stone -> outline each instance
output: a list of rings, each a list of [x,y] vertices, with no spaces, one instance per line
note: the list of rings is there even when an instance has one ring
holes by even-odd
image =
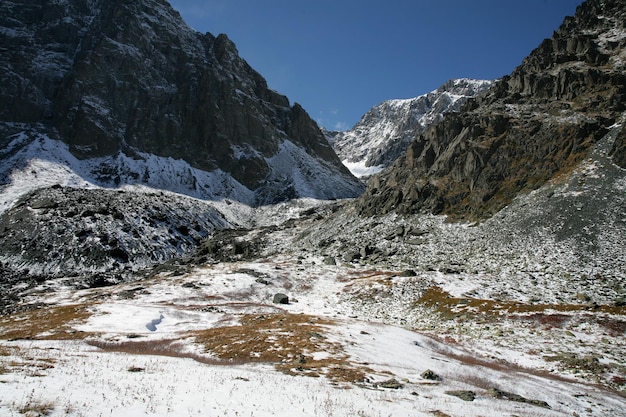
[[[597,1],[586,1],[578,9],[575,17],[566,21],[554,34],[531,53],[511,74],[500,79],[485,93],[472,100],[458,112],[445,114],[441,122],[419,134],[392,166],[369,181],[367,189],[355,202],[357,212],[366,216],[382,215],[391,212],[403,215],[422,213],[447,214],[449,220],[477,220],[488,219],[507,205],[521,192],[528,192],[545,184],[558,174],[572,169],[607,132],[607,128],[620,119],[626,105],[626,73],[610,63],[619,61],[618,55],[622,48],[599,50],[607,33],[624,30],[619,23],[626,19],[624,2],[610,1],[599,6]],[[620,166],[626,165],[626,133],[621,133],[611,149],[613,160]],[[615,16],[615,20],[596,19],[596,13]],[[559,114],[558,119],[548,115]]]
[[[323,263],[325,265],[333,266],[337,265],[335,258],[331,256],[328,256],[324,258]]]
[[[550,409],[551,408],[547,402],[539,400],[534,400],[528,399],[520,395],[509,392],[504,391],[494,387],[487,390],[487,395],[491,396],[498,399],[505,399],[511,401],[530,404],[541,407]]]
[[[289,304],[289,297],[286,295],[282,293],[278,293],[274,295],[273,299],[273,303],[276,304]]]
[[[32,2],[22,8],[0,3],[0,27],[19,27],[24,30],[14,31],[0,58],[0,66],[6,70],[0,88],[0,120],[4,122],[29,123],[49,136],[65,142],[72,154],[81,159],[122,155],[138,159],[145,153],[186,161],[191,167],[205,171],[221,170],[255,193],[259,203],[270,203],[297,197],[298,191],[287,181],[280,186],[271,186],[283,174],[287,177],[295,172],[321,193],[317,198],[357,197],[364,185],[351,175],[334,152],[317,124],[298,103],[291,105],[288,98],[268,88],[266,80],[240,57],[234,43],[224,33],[216,36],[191,30],[169,3],[158,0],[117,1],[99,0],[67,0],[60,2]],[[277,155],[286,139],[312,158],[321,161],[325,171],[338,186],[326,193],[309,172],[309,165],[295,159],[288,171],[281,171],[267,159]],[[122,180],[117,169],[101,165],[101,177],[117,187]],[[135,172],[135,182],[142,183],[144,172]],[[41,56],[50,57],[45,66],[36,64]],[[192,189],[201,190],[194,183]]]
[[[420,375],[422,379],[436,381],[440,381],[441,379],[441,377],[430,369],[429,369],[425,371]]]
[[[377,383],[374,385],[382,388],[393,389],[399,389],[403,388],[404,385],[399,382],[395,379],[394,380],[393,378],[388,380]]]
[[[445,394],[457,397],[465,401],[472,401],[476,398],[476,394],[474,391],[466,390],[451,390],[449,391],[445,391]]]

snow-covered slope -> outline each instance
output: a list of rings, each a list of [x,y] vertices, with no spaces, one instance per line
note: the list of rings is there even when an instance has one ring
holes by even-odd
[[[249,206],[257,206],[260,202],[279,201],[295,198],[312,198],[339,199],[353,192],[353,187],[335,174],[325,161],[312,156],[299,146],[288,140],[282,143],[276,155],[264,158],[270,168],[265,185],[253,191],[237,181],[230,174],[218,169],[207,171],[193,167],[187,161],[137,151],[130,156],[121,151],[114,155],[95,158],[79,159],[70,152],[68,145],[34,129],[27,128],[7,138],[8,144],[0,152],[3,162],[0,166],[0,213],[11,207],[18,198],[31,191],[56,184],[84,188],[126,188],[137,185],[209,201],[233,200]]]
[[[520,352],[517,357],[525,366],[470,355],[450,334],[437,339],[405,328],[386,324],[352,301],[356,291],[368,292],[378,299],[393,290],[397,296],[379,302],[379,311],[394,316],[395,298],[413,297],[411,283],[425,282],[424,277],[400,277],[390,271],[375,270],[368,266],[346,267],[323,265],[318,257],[272,256],[256,262],[208,265],[187,271],[165,271],[138,283],[119,285],[114,293],[104,288],[67,292],[62,281],[39,286],[28,294],[31,309],[0,319],[0,416],[28,415],[71,416],[96,415],[121,416],[207,415],[224,416],[441,416],[496,417],[514,415],[534,417],[597,416],[625,416],[624,398],[604,387],[575,378],[532,369],[537,363]],[[272,304],[276,291],[293,295],[290,304]],[[590,343],[599,336],[582,327],[572,331]],[[520,348],[537,348],[530,336]],[[552,334],[538,326],[533,337]],[[620,342],[618,337],[606,335],[605,339]],[[484,337],[496,329],[479,333]],[[430,311],[432,323],[437,315]]]
[[[7,210],[23,195],[34,190],[51,186],[56,184],[79,188],[114,188],[141,185],[159,190],[164,190],[201,199],[229,198],[251,205],[254,201],[253,193],[235,180],[229,175],[219,170],[208,172],[191,167],[186,161],[144,153],[136,153],[132,158],[123,153],[112,156],[84,159],[78,159],[69,150],[68,145],[36,131],[28,130],[16,134],[8,138],[10,142],[0,153],[0,157],[4,157],[0,170],[0,212]]]
[[[456,111],[470,98],[479,94],[491,87],[492,81],[467,79],[456,79],[447,82],[432,92],[410,99],[388,100],[372,108],[349,132],[327,132],[330,141],[345,165],[357,176],[365,176],[374,174],[393,162],[421,132],[431,125],[440,121],[444,113]]]

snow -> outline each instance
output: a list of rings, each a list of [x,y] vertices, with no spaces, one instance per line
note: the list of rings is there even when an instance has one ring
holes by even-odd
[[[307,199],[256,208],[228,199],[212,202],[226,218],[251,230],[241,238],[251,240],[267,232],[260,260],[209,264],[165,272],[111,288],[75,290],[62,279],[22,288],[24,311],[6,319],[0,317],[0,416],[27,415],[28,410],[47,408],[49,416],[162,416],[166,415],[263,416],[509,416],[626,416],[625,398],[597,383],[622,375],[625,340],[609,326],[624,317],[602,310],[614,300],[624,279],[621,257],[614,255],[624,243],[616,240],[623,225],[603,226],[599,256],[593,264],[583,260],[573,241],[554,237],[573,212],[583,198],[614,199],[623,209],[624,170],[613,165],[605,155],[621,126],[616,124],[566,182],[549,185],[516,199],[508,208],[483,224],[454,224],[439,216],[403,217],[391,214],[373,219],[356,218],[343,211],[332,217],[333,203]],[[96,188],[91,168],[71,158],[66,148],[49,138],[20,134],[15,137],[7,150],[16,149],[9,174],[23,177],[7,189],[16,196],[25,191],[18,188],[53,180]],[[276,317],[296,323],[290,328],[261,328],[262,340],[279,353],[297,341],[288,331],[307,325],[314,326],[302,354],[305,365],[296,357],[254,362],[263,352],[249,350],[250,361],[224,359],[197,339],[203,332],[234,328],[239,338],[229,345],[245,352],[252,336],[244,320]],[[152,174],[164,169],[163,177],[191,171],[182,162],[144,156],[146,160],[114,160],[132,173],[148,167]],[[454,318],[443,318],[417,302],[426,289],[436,287],[460,300],[451,308]],[[274,176],[287,175],[295,160],[310,162],[311,172],[320,172],[318,163],[287,142],[273,161]],[[548,358],[567,353],[611,368],[601,376],[564,370]],[[343,262],[341,253],[366,245],[385,248],[386,254],[381,262]],[[560,311],[559,306],[575,307],[577,293],[587,291],[602,308]],[[87,315],[56,324],[54,309],[78,305]],[[556,200],[567,204],[550,228],[537,221]],[[492,387],[538,402],[545,401],[550,408],[492,397]],[[461,302],[487,300],[494,304],[493,317]],[[324,178],[303,176],[292,183],[302,192]],[[399,225],[427,233],[407,237],[389,236]],[[20,158],[44,150],[55,158],[31,158],[28,167],[19,167]],[[473,402],[464,401],[446,392],[469,389],[477,395]],[[333,379],[331,371],[363,373],[363,378]],[[273,294],[288,293],[291,304],[272,304]],[[318,376],[307,376],[306,366],[319,362]],[[528,311],[506,311],[506,304],[527,306]],[[439,380],[424,379],[426,369],[438,374]],[[553,309],[531,310],[540,303],[552,303]],[[415,276],[401,276],[398,271],[413,267]],[[382,386],[391,379],[403,387],[394,389]],[[334,256],[338,265],[325,265],[326,256]],[[137,192],[148,191],[138,184],[127,187]],[[599,269],[606,279],[592,279]],[[281,225],[289,217],[300,221]],[[305,210],[315,215],[300,217]],[[611,211],[601,215],[611,220]]]
[[[461,348],[403,328],[352,318],[348,306],[336,295],[355,282],[342,279],[347,270],[318,264],[315,258],[307,258],[304,265],[288,257],[272,257],[262,261],[205,266],[182,276],[161,275],[153,279],[121,286],[108,295],[101,289],[70,291],[59,290],[45,302],[57,305],[87,305],[91,314],[88,318],[71,326],[80,336],[72,340],[0,340],[0,369],[8,370],[0,375],[0,416],[12,416],[22,410],[48,405],[50,416],[163,416],[167,415],[262,416],[430,416],[435,411],[457,416],[523,415],[527,416],[626,415],[626,407],[622,398],[592,385],[555,379],[550,376],[500,364],[476,363]],[[316,378],[282,373],[269,364],[233,364],[216,362],[193,342],[194,331],[237,324],[243,314],[261,314],[265,316],[273,313],[296,316],[304,314],[329,320],[333,323],[319,327],[324,341],[341,347],[340,352],[324,351],[311,352],[311,360],[342,359],[344,367],[368,368],[366,380],[358,383],[334,382],[325,377]],[[141,348],[120,352],[99,348],[97,342],[122,343],[137,341],[155,346],[176,339],[177,352],[141,353]],[[490,386],[548,403],[551,409],[494,398],[487,393]],[[288,282],[298,294],[298,301],[278,308],[267,303],[270,295]],[[470,403],[448,395],[447,390],[469,390],[477,392],[477,398]],[[399,389],[382,388],[379,384],[392,378],[404,386]],[[433,370],[442,380],[426,380],[420,375],[427,370]],[[130,301],[118,295],[138,287],[142,288]],[[255,282],[257,274],[266,274],[272,283],[268,286]]]
[[[358,178],[368,177],[376,174],[380,172],[384,169],[384,165],[370,166],[366,166],[365,162],[361,161],[357,162],[350,162],[349,160],[345,160],[341,162],[349,169],[352,174]]]
[[[292,187],[293,191],[302,198],[315,198],[332,200],[349,196],[356,197],[364,187],[358,180],[354,180],[331,169],[326,162],[310,155],[303,149],[289,140],[284,140],[279,146],[279,150],[275,156],[265,159],[271,168],[271,172],[266,182],[272,187],[282,183],[281,187],[286,188]],[[268,190],[268,192],[276,192],[276,190]]]
[[[17,150],[11,157],[7,158],[0,169],[0,178],[4,177],[9,179],[0,191],[0,213],[8,209],[22,196],[33,190],[57,184],[74,187],[89,188],[116,188],[121,184],[128,189],[139,190],[143,187],[167,191],[207,200],[230,198],[250,205],[254,200],[253,193],[221,170],[207,172],[191,167],[187,162],[145,153],[138,153],[139,158],[132,158],[122,153],[111,157],[78,160],[70,151],[67,145],[44,134],[28,132],[23,132],[16,135],[7,148],[7,154],[11,153],[11,149]]]

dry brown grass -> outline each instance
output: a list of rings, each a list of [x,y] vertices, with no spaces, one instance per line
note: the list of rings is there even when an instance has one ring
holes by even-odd
[[[147,341],[130,340],[121,342],[115,341],[89,340],[89,344],[105,350],[131,354],[154,355],[190,358],[202,363],[213,365],[227,365],[253,363],[261,363],[274,364],[276,369],[287,374],[314,377],[324,376],[336,383],[357,383],[366,381],[366,375],[373,371],[363,365],[352,363],[340,344],[329,340],[324,334],[328,327],[333,325],[332,320],[301,314],[282,313],[272,313],[241,315],[238,324],[193,332],[187,335],[204,348],[204,354],[191,353],[185,350],[179,339],[175,340]]]
[[[18,407],[17,411],[21,414],[29,417],[33,417],[46,416],[51,414],[55,407],[53,402],[43,401],[30,400],[30,401]]]
[[[54,368],[58,360],[48,357],[49,351],[44,349],[32,348],[26,348],[15,346],[0,347],[0,374],[14,373],[18,372],[23,373],[28,376],[44,376],[46,370]]]
[[[10,340],[23,339],[60,340],[83,339],[86,335],[85,333],[76,331],[72,329],[72,325],[84,321],[91,316],[89,309],[91,305],[83,304],[76,305],[56,306],[47,306],[6,316],[0,317],[0,339]]]
[[[346,282],[350,281],[368,279],[375,278],[384,279],[392,277],[398,274],[390,271],[383,271],[372,269],[362,270],[347,271],[346,275],[338,276],[337,279],[340,282]]]
[[[561,322],[564,316],[560,314],[542,314],[548,310],[559,312],[583,312],[590,311],[590,306],[578,304],[529,304],[513,301],[498,301],[485,299],[465,298],[452,297],[449,293],[436,286],[427,289],[422,296],[418,299],[417,304],[435,309],[446,318],[452,318],[464,313],[469,313],[489,315],[538,313],[537,319],[547,323],[551,321]],[[601,305],[593,307],[593,312],[617,315],[626,315],[626,307],[620,306]]]
[[[205,330],[195,333],[195,340],[204,347],[206,353],[222,360],[244,363],[271,363],[279,370],[288,374],[312,376],[325,376],[334,382],[362,382],[370,370],[361,365],[351,363],[348,356],[344,353],[340,344],[329,341],[324,335],[326,327],[334,324],[331,320],[300,314],[285,314],[243,315],[239,325]]]
[[[209,358],[203,355],[184,351],[184,347],[178,339],[170,339],[143,341],[132,340],[120,342],[118,341],[107,341],[95,339],[87,340],[87,344],[97,347],[108,352],[115,352],[124,353],[132,355],[150,355],[192,359],[204,364],[215,365],[232,365],[232,362]]]

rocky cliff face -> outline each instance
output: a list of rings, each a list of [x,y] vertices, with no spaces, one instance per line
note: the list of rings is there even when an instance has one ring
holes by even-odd
[[[0,282],[38,282],[44,278],[104,274],[113,281],[129,278],[139,269],[190,253],[216,230],[240,226],[248,207],[301,197],[331,199],[357,196],[364,187],[341,163],[316,124],[299,104],[290,105],[287,98],[269,89],[264,79],[240,57],[234,44],[224,35],[201,34],[189,28],[165,0],[17,0],[0,2]]]
[[[349,132],[327,132],[333,147],[341,159],[355,174],[377,172],[390,165],[404,152],[415,138],[430,126],[441,121],[444,113],[457,111],[469,99],[487,90],[491,85],[492,81],[465,79],[449,80],[435,91],[410,99],[388,100],[372,108]]]
[[[264,79],[239,57],[235,45],[224,35],[201,34],[187,27],[165,0],[68,0],[52,2],[38,0],[3,2],[0,6],[0,37],[2,41],[0,97],[1,144],[4,149],[22,133],[21,148],[29,144],[23,134],[34,130],[67,144],[72,155],[82,160],[124,156],[141,160],[145,154],[185,161],[191,169],[227,173],[233,181],[232,187],[242,186],[253,192],[252,205],[299,196],[334,198],[357,196],[361,190],[360,185],[341,164],[317,126],[299,105],[291,106],[287,98],[269,89]],[[91,171],[93,179],[104,185],[118,185],[130,179],[151,185],[141,170],[130,175],[117,175],[115,163],[110,161]],[[317,184],[312,166],[335,179],[331,185]],[[192,193],[206,198],[223,197],[199,190]],[[272,162],[275,158],[291,161],[287,168]]]
[[[486,95],[468,103],[459,113],[446,115],[443,121],[418,137],[390,170],[371,180],[365,193],[358,201],[358,209],[363,214],[369,215],[394,211],[401,213],[426,212],[450,214],[454,218],[487,218],[507,205],[518,193],[532,190],[560,175],[567,175],[614,123],[619,122],[626,107],[626,27],[626,7],[623,1],[588,0],[578,8],[575,16],[567,18],[551,39],[547,39],[510,75],[497,82]],[[624,164],[623,132],[613,147],[613,161]]]

